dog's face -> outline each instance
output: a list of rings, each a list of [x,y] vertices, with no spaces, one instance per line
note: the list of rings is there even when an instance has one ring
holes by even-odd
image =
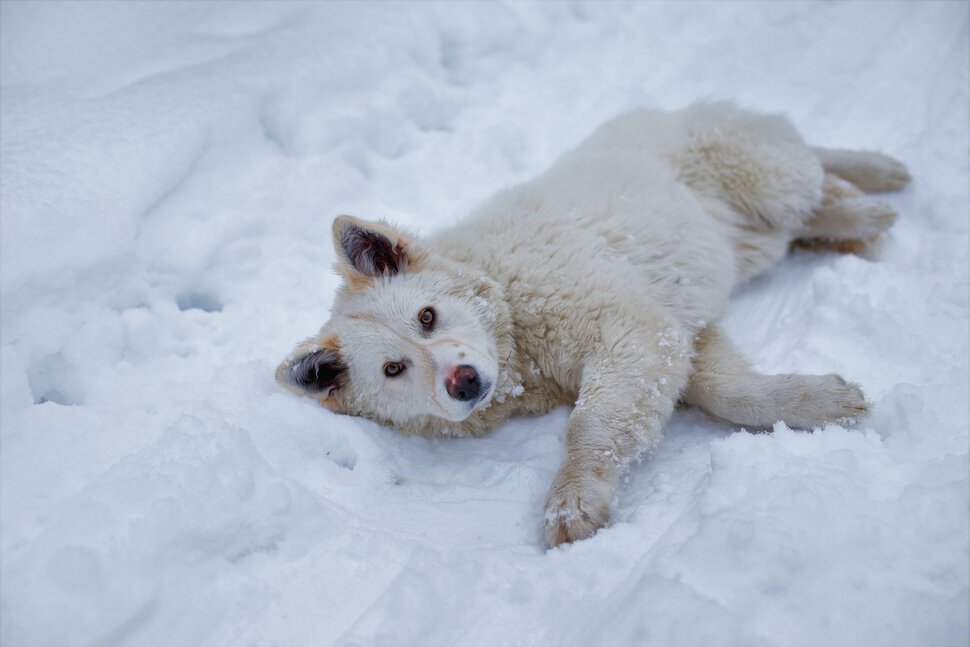
[[[422,246],[384,225],[343,216],[334,221],[334,242],[340,260],[338,268],[346,280],[335,302],[331,318],[316,337],[304,341],[276,370],[277,381],[292,391],[313,397],[335,412],[363,416],[402,428],[429,417],[457,423],[489,405],[498,379],[499,361],[495,338],[488,325],[495,320],[494,306],[484,296],[488,286],[455,271],[445,259],[436,259]]]

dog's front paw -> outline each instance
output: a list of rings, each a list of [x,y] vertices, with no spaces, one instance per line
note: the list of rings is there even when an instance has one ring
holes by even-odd
[[[565,473],[569,470],[565,467],[558,475],[546,505],[544,519],[548,545],[552,547],[588,538],[605,525],[609,519],[612,491],[610,485],[590,475],[585,478],[571,478]]]
[[[859,386],[848,382],[839,376],[834,374],[816,376],[801,376],[804,381],[802,389],[790,411],[791,415],[781,418],[790,426],[809,429],[823,426],[827,423],[835,422],[847,426],[852,425],[860,417],[869,412],[869,406]]]
[[[822,411],[822,417],[827,421],[832,421],[844,424],[853,424],[860,417],[868,413],[869,405],[861,389],[858,385],[848,382],[838,375],[831,374],[826,376],[822,376],[825,381],[825,387],[820,391],[825,406]]]

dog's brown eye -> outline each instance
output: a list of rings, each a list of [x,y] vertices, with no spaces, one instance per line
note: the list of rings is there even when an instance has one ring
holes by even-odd
[[[435,319],[435,312],[433,308],[427,307],[422,310],[419,315],[419,320],[425,331],[430,331],[433,327]]]
[[[384,372],[387,377],[394,377],[398,376],[403,373],[405,369],[405,365],[399,362],[389,362],[384,365]]]

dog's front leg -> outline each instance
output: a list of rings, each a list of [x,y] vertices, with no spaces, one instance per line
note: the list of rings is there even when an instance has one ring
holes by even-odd
[[[661,439],[662,429],[687,381],[693,344],[691,336],[683,333],[672,325],[649,333],[628,334],[591,357],[584,366],[579,397],[568,423],[565,459],[555,478],[545,509],[545,525],[548,543],[551,547],[589,537],[608,522],[618,480],[631,462]]]

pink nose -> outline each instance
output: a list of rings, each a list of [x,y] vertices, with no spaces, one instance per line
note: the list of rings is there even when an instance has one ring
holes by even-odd
[[[481,389],[481,382],[476,370],[471,365],[460,365],[451,370],[445,380],[447,391],[450,397],[460,401],[468,401],[478,399]]]

